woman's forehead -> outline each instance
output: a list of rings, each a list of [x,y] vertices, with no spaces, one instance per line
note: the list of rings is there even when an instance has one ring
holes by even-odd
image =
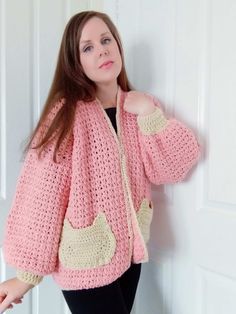
[[[108,32],[110,33],[110,31],[108,27],[105,22],[102,19],[95,17],[87,21],[87,22],[84,26],[81,33],[81,43],[85,41],[89,41],[98,36],[103,36],[104,34]]]

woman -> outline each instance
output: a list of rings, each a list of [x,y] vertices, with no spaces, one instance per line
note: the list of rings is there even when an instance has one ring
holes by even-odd
[[[89,314],[103,313],[124,314],[130,313],[133,304],[141,270],[141,264],[148,261],[147,247],[153,208],[150,183],[158,184],[181,182],[200,157],[199,145],[192,131],[175,118],[168,119],[164,116],[159,101],[152,96],[132,89],[126,74],[121,41],[115,26],[106,14],[93,11],[86,11],[77,14],[70,19],[64,31],[54,78],[43,112],[26,148],[27,153],[18,182],[14,199],[7,221],[3,245],[5,262],[17,269],[17,276],[0,284],[0,311],[13,307],[12,303],[20,303],[25,293],[41,282],[44,276],[50,274],[59,286],[72,313]]]

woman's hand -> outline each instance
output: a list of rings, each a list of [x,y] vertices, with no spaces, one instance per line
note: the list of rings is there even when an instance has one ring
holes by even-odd
[[[151,113],[154,112],[155,108],[156,108],[152,99],[151,96],[148,95],[144,93],[137,91],[129,91],[125,99],[124,106],[124,110],[130,113],[140,115],[146,115]]]
[[[7,309],[13,308],[12,302],[13,303],[17,304],[22,303],[22,299],[25,293],[26,294],[32,287],[33,289],[34,285],[25,283],[17,278],[15,277],[1,283],[0,286],[0,313],[2,313]]]

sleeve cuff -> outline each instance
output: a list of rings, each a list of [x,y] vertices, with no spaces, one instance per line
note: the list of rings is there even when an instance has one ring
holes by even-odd
[[[26,283],[31,284],[35,286],[39,284],[43,279],[43,276],[37,275],[34,274],[26,271],[17,270],[16,273],[16,277],[20,280]]]
[[[144,135],[148,135],[155,134],[165,129],[168,124],[168,119],[166,119],[160,108],[156,107],[155,111],[150,114],[149,114],[142,116],[137,116],[137,122],[140,130]]]

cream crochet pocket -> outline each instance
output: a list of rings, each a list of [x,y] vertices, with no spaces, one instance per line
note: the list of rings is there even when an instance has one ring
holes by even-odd
[[[114,255],[116,247],[116,240],[114,235],[106,219],[105,213],[101,212],[100,211],[94,220],[92,225],[87,227],[76,229],[72,227],[68,219],[65,218],[61,236],[61,240],[59,248],[59,260],[65,267],[73,269],[83,269],[101,266],[109,263]]]
[[[147,243],[149,241],[150,235],[150,225],[152,220],[153,214],[153,206],[152,201],[150,206],[149,201],[147,198],[144,198],[141,203],[140,207],[137,212],[137,218],[139,226],[145,242]]]

